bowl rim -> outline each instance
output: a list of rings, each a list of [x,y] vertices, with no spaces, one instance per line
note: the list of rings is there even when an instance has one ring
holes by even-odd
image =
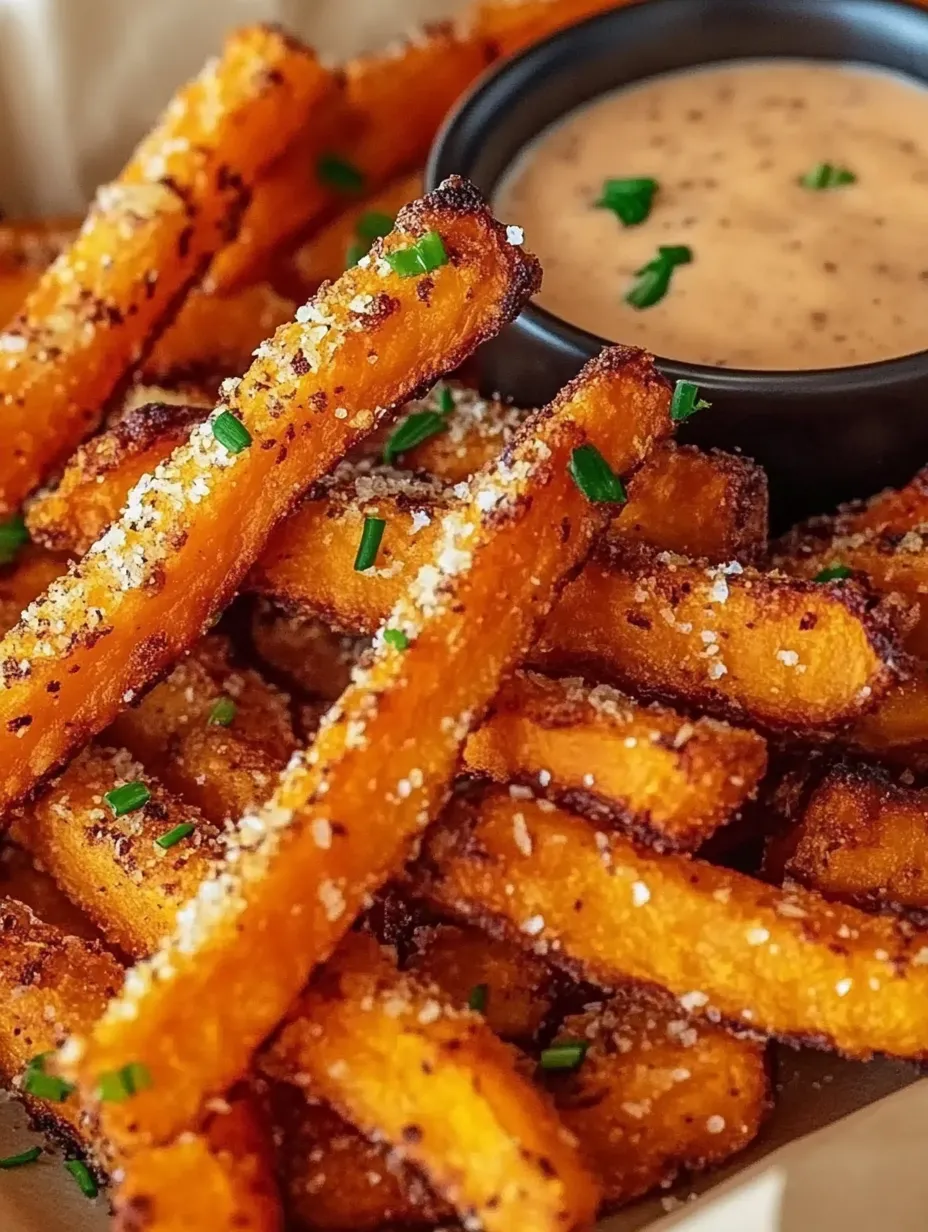
[[[493,113],[498,116],[511,94],[520,93],[523,81],[544,76],[539,70],[550,59],[566,54],[575,42],[585,43],[586,30],[601,28],[614,39],[614,26],[637,21],[637,14],[650,10],[684,8],[697,0],[627,0],[619,6],[596,14],[557,31],[487,70],[457,102],[445,119],[431,148],[425,170],[425,190],[433,190],[448,174],[468,175],[469,168],[460,166],[455,147],[467,129],[473,112],[485,108],[488,96],[499,93]],[[839,367],[799,369],[759,369],[702,365],[655,354],[655,362],[670,380],[689,380],[731,394],[755,392],[761,386],[782,395],[856,395],[928,378],[928,347],[922,350],[880,360]],[[581,362],[616,342],[573,324],[530,300],[513,326],[550,347],[570,351]],[[816,0],[823,10],[843,8],[904,13],[924,26],[925,48],[928,53],[928,8],[913,0]],[[793,21],[802,8],[793,0],[762,0],[765,10],[782,8]],[[755,0],[698,0],[701,5],[712,4],[721,12],[735,4],[747,10],[755,7]],[[802,59],[821,62],[822,56],[746,55],[743,60]],[[928,87],[928,77],[891,69]],[[651,73],[635,80],[644,82],[662,74]],[[713,61],[700,61],[688,67],[696,69]],[[685,74],[687,68],[667,70]],[[873,67],[880,68],[880,60],[872,60]]]

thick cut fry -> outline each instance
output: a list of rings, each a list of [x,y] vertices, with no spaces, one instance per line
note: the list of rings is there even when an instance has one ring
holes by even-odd
[[[514,781],[528,784],[562,804],[605,825],[618,827],[660,849],[694,850],[752,796],[766,769],[766,745],[758,735],[704,718],[691,721],[670,709],[643,705],[605,685],[589,686],[579,679],[551,680],[531,672],[519,672],[503,688],[487,721],[470,736],[464,752],[466,768],[501,782]]]
[[[669,441],[651,457],[630,486],[628,504],[612,529],[612,536],[624,541],[637,542],[719,564],[737,560],[744,564],[757,562],[767,550],[769,503],[767,479],[764,470],[748,458],[715,450],[703,452],[692,446],[677,446]]]
[[[20,309],[26,297],[38,281],[44,271],[73,241],[81,220],[72,218],[0,222],[0,327],[4,326]]]
[[[0,751],[5,771],[0,789],[0,809],[27,795],[48,772],[116,716],[127,693],[135,693],[169,665],[229,601],[277,522],[308,483],[326,471],[394,406],[451,366],[516,314],[537,285],[538,264],[510,241],[471,187],[454,179],[400,215],[396,232],[376,245],[372,259],[323,292],[263,346],[245,378],[229,383],[219,408],[155,473],[136,484],[120,517],[80,563],[28,609],[19,625],[0,643]],[[432,232],[439,234],[450,261],[429,273],[405,278],[391,271],[386,256]]]
[[[705,1022],[689,1022],[676,1005],[630,984],[602,1006],[596,1006],[565,1020],[557,1038],[590,1041],[581,1068],[569,1075],[550,1074],[549,1085],[562,1121],[575,1133],[584,1159],[601,1182],[605,1207],[613,1208],[672,1182],[681,1171],[693,1172],[718,1164],[745,1148],[756,1136],[769,1106],[770,1092],[764,1045],[730,1035],[725,1029]]]
[[[489,42],[497,56],[510,56],[562,29],[606,10],[619,7],[629,0],[477,0],[471,11],[470,20],[479,36]]]
[[[894,688],[883,697],[873,711],[863,716],[851,729],[848,738],[850,744],[867,752],[920,770],[928,764],[928,665],[920,661],[915,667],[913,678]]]
[[[928,908],[928,791],[895,783],[885,772],[870,766],[853,767],[840,765],[831,769],[814,789],[797,824],[768,847],[766,867],[832,898],[872,910],[914,908],[923,915]]]
[[[597,1209],[599,1193],[582,1165],[574,1143],[540,1093],[518,1073],[515,1053],[495,1037],[478,1015],[453,1008],[434,987],[399,978],[394,966],[367,936],[352,933],[314,981],[300,1002],[300,1018],[286,1025],[262,1064],[275,1078],[293,1076],[311,1092],[324,1096],[367,1133],[386,1137],[403,1158],[419,1166],[465,1219],[478,1220],[488,1232],[587,1228]]]
[[[130,955],[148,955],[170,929],[177,908],[194,895],[220,850],[219,833],[195,809],[168,794],[124,751],[90,745],[30,808],[13,822],[13,833],[95,923],[108,940]],[[103,797],[126,783],[144,781],[152,796],[141,809],[117,818]],[[155,841],[188,824],[196,828],[166,851]]]
[[[258,182],[237,239],[217,256],[209,272],[208,284],[211,290],[227,291],[265,274],[268,258],[289,239],[331,218],[354,192],[336,187],[324,172],[324,160],[334,158],[360,176],[360,191],[372,191],[390,182],[396,176],[422,165],[445,114],[488,63],[488,54],[481,40],[459,36],[449,24],[429,27],[421,35],[382,52],[352,60],[344,68],[344,89],[301,134]]]
[[[363,651],[369,644],[366,640],[337,634],[317,618],[288,614],[262,600],[257,600],[252,615],[250,627],[252,645],[260,660],[284,680],[287,686],[328,702],[334,701],[348,685],[352,669]]]
[[[116,1000],[88,1042],[71,1047],[66,1062],[91,1094],[98,1074],[138,1059],[150,1067],[155,1085],[118,1108],[125,1120],[116,1132],[148,1134],[162,1140],[193,1118],[203,1098],[222,1090],[242,1071],[252,1051],[284,1014],[315,964],[329,956],[366,898],[402,865],[428,821],[443,804],[466,734],[532,639],[563,577],[579,567],[611,513],[610,505],[589,503],[571,477],[567,466],[580,442],[594,443],[614,470],[624,474],[637,465],[654,439],[670,431],[669,389],[643,353],[615,347],[602,353],[549,407],[533,416],[507,458],[476,477],[458,511],[448,516],[434,562],[422,569],[390,620],[405,635],[405,650],[384,638],[329,715],[307,757],[295,757],[270,803],[242,821],[235,861],[184,912],[176,935],[146,964],[136,968],[124,999]],[[506,579],[507,604],[499,604],[500,579]]]
[[[236,225],[248,189],[260,168],[281,151],[305,122],[315,102],[328,87],[329,77],[308,51],[271,28],[254,27],[231,36],[220,59],[177,95],[157,127],[141,144],[118,179],[98,193],[96,202],[75,243],[52,264],[26,299],[20,315],[0,338],[0,407],[5,447],[0,454],[0,513],[12,511],[101,419],[106,401],[174,307]]]
[[[406,967],[421,980],[438,985],[459,1007],[475,1004],[495,1034],[511,1042],[526,1044],[536,1035],[552,1008],[553,986],[551,969],[543,960],[525,954],[517,947],[489,936],[479,929],[463,926],[442,924],[421,927],[415,931],[413,954]]]
[[[359,243],[358,225],[365,216],[372,213],[388,215],[392,219],[402,206],[421,195],[423,177],[421,171],[417,170],[389,183],[382,189],[358,203],[345,205],[336,218],[301,246],[292,258],[294,270],[301,286],[307,294],[316,290],[323,282],[337,279],[349,263],[350,250]]]
[[[928,1056],[928,1023],[923,1012],[928,989],[928,937],[897,920],[872,917],[803,889],[781,890],[732,871],[682,856],[650,854],[619,835],[606,835],[566,813],[543,811],[537,804],[494,793],[476,810],[471,833],[460,815],[434,838],[429,854],[434,873],[430,894],[445,907],[473,918],[492,921],[551,957],[579,965],[590,978],[608,985],[627,978],[660,984],[679,997],[683,1008],[713,1015],[761,1032],[866,1058],[878,1051],[918,1060]],[[518,846],[514,839],[514,813],[523,813],[529,842]]]
[[[579,669],[606,676],[635,691],[776,730],[797,730],[834,725],[864,713],[906,673],[909,662],[898,646],[909,625],[909,608],[893,596],[875,597],[863,587],[849,583],[819,585],[746,570],[737,564],[710,566],[665,554],[656,557],[615,548],[595,559],[564,592],[532,657],[537,664],[559,671]]]

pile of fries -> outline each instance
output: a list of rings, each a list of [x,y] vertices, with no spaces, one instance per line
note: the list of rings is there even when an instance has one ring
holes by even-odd
[[[77,231],[66,221],[0,227],[0,408],[7,430],[0,460],[0,798],[6,833],[0,868],[0,1076],[67,1152],[67,1166],[88,1197],[109,1181],[117,1229],[331,1232],[456,1225],[499,1232],[565,1232],[746,1148],[771,1110],[770,1040],[920,1061],[928,1057],[927,625],[919,604],[928,582],[928,478],[768,542],[766,476],[747,458],[674,445],[673,430],[694,408],[694,389],[669,387],[643,352],[609,347],[544,409],[529,413],[485,398],[448,375],[518,313],[539,285],[539,266],[463,180],[418,199],[422,160],[448,106],[490,61],[610,4],[593,0],[486,0],[461,21],[334,72],[279,30],[244,29],[177,99]],[[37,1163],[40,1145],[0,1162],[0,1169]]]

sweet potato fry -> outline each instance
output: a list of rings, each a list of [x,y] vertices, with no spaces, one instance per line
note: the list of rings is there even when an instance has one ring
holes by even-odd
[[[246,192],[259,170],[283,148],[304,123],[330,78],[308,51],[271,28],[254,27],[230,36],[221,59],[177,95],[159,124],[141,144],[117,180],[101,190],[78,238],[48,269],[23,304],[20,315],[0,338],[0,400],[6,444],[0,456],[0,513],[11,513],[99,422],[107,399],[238,221]]]
[[[472,9],[470,19],[476,32],[491,44],[496,56],[510,56],[562,29],[608,9],[619,7],[629,0],[477,0]]]
[[[555,671],[588,670],[636,691],[776,730],[824,727],[862,715],[907,672],[908,660],[898,647],[910,621],[907,607],[893,596],[876,597],[855,583],[821,585],[758,573],[734,563],[717,567],[665,554],[655,557],[612,544],[565,590],[531,659]]]
[[[5,326],[20,309],[23,302],[45,270],[73,240],[80,226],[80,220],[72,218],[0,222],[0,327]]]
[[[24,609],[28,607],[66,567],[66,559],[40,548],[26,545],[17,555],[14,562],[0,569],[0,628],[4,632],[15,625]]]
[[[358,58],[345,65],[343,89],[266,173],[256,187],[237,239],[219,254],[210,269],[207,284],[210,290],[226,292],[265,274],[269,256],[289,239],[331,218],[352,195],[378,189],[402,173],[421,167],[445,114],[488,63],[488,54],[481,40],[459,35],[450,24],[431,26],[416,37],[382,52]],[[332,159],[340,173],[336,178]]]
[[[316,618],[288,614],[262,600],[257,600],[251,618],[250,628],[252,645],[259,659],[290,687],[327,702],[333,702],[348,685],[352,669],[368,643],[363,639],[339,635]]]
[[[365,215],[378,214],[393,218],[402,206],[422,195],[422,171],[416,170],[388,183],[384,188],[356,204],[347,204],[331,222],[322,228],[297,250],[292,259],[295,274],[306,294],[313,292],[324,282],[337,279],[349,263],[349,254],[361,237],[357,228]]]
[[[717,450],[704,452],[692,446],[678,446],[668,441],[651,457],[630,485],[628,505],[611,529],[612,536],[623,541],[638,542],[691,557],[704,558],[716,564],[737,560],[743,564],[756,563],[767,550],[769,503],[766,473],[756,463],[742,456]]]
[[[928,915],[928,791],[899,784],[877,767],[837,765],[815,786],[797,824],[769,845],[766,862],[768,872],[775,869],[784,877],[838,900],[852,903],[868,910],[914,909],[922,923]]]
[[[504,686],[487,721],[468,738],[464,763],[470,772],[486,774],[496,781],[526,783],[557,802],[606,826],[616,826],[660,849],[694,850],[752,796],[766,769],[765,743],[758,735],[704,718],[691,721],[667,708],[643,705],[605,685],[589,686],[579,679],[552,680],[531,672],[518,672]]]
[[[518,1074],[515,1054],[496,1037],[476,1014],[454,1008],[436,989],[409,978],[402,981],[386,956],[377,961],[376,942],[360,934],[351,934],[312,983],[299,1004],[300,1017],[285,1026],[261,1064],[275,1077],[295,1078],[310,1091],[325,1097],[369,1134],[385,1136],[404,1158],[418,1165],[464,1218],[478,1219],[489,1232],[585,1228],[595,1214],[599,1196],[576,1151],[575,1144],[540,1093]]]
[[[677,1005],[631,984],[605,1003],[566,1019],[557,1037],[590,1043],[582,1064],[574,1074],[550,1074],[549,1086],[563,1123],[578,1137],[582,1156],[602,1184],[605,1208],[614,1208],[674,1181],[681,1171],[692,1172],[719,1164],[747,1146],[757,1134],[769,1106],[770,1093],[764,1045],[734,1036],[715,1024],[688,1020]]]
[[[513,316],[537,286],[538,264],[509,240],[472,188],[456,179],[400,214],[395,232],[375,245],[373,257],[325,290],[261,348],[247,376],[228,384],[219,407],[168,460],[135,486],[121,515],[80,564],[32,605],[0,645],[0,749],[5,771],[0,789],[0,809],[25,796],[46,773],[115,717],[127,693],[135,693],[170,664],[229,601],[275,525],[308,483],[325,472],[393,407],[450,367]],[[408,278],[393,272],[387,258],[402,249],[405,259],[423,237],[435,233],[449,259],[437,269]]]
[[[403,639],[384,638],[329,715],[308,755],[293,758],[274,796],[262,810],[243,819],[231,865],[182,912],[177,933],[149,962],[136,968],[123,999],[115,1001],[88,1041],[74,1041],[65,1061],[91,1094],[98,1074],[137,1059],[149,1066],[154,1085],[112,1111],[122,1116],[114,1132],[166,1138],[193,1118],[204,1097],[221,1091],[241,1073],[252,1051],[286,1011],[315,964],[329,956],[367,896],[402,865],[430,817],[442,806],[468,730],[535,634],[562,579],[581,564],[614,507],[588,501],[569,474],[568,466],[579,443],[593,443],[619,474],[635,468],[654,438],[670,432],[669,389],[643,353],[615,347],[602,353],[549,407],[533,416],[506,459],[480,473],[469,487],[469,499],[447,518],[433,563],[422,569],[389,620]],[[497,602],[502,577],[506,577],[507,605]]]
[[[928,990],[928,936],[894,919],[873,917],[800,888],[782,891],[736,872],[682,856],[650,854],[619,835],[599,833],[578,818],[495,792],[475,810],[470,831],[460,813],[435,836],[428,853],[434,870],[428,892],[443,906],[471,918],[493,922],[555,959],[579,965],[589,977],[608,985],[627,978],[660,984],[680,998],[681,1005],[761,1032],[866,1058],[878,1051],[914,1059],[928,1056],[928,1027],[922,1010]],[[514,838],[515,813],[522,813],[529,841],[518,845]]]
[[[16,900],[31,910],[40,920],[66,934],[102,944],[103,936],[90,920],[65,894],[49,874],[36,868],[33,858],[27,851],[11,842],[5,842],[0,853],[0,896]]]
[[[917,769],[928,763],[928,665],[922,662],[915,665],[913,677],[889,691],[871,712],[862,716],[849,733],[848,742],[853,746],[868,753]]]
[[[12,832],[96,924],[104,935],[127,954],[143,956],[149,954],[171,928],[177,908],[194,895],[221,848],[218,832],[197,810],[166,793],[126,751],[89,746],[31,807],[13,821]],[[131,782],[145,782],[151,798],[142,808],[117,818],[103,798],[111,791]],[[157,840],[187,825],[195,827],[168,850],[158,845]]]

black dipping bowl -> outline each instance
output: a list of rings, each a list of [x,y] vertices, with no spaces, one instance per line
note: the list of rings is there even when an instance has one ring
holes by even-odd
[[[613,10],[566,30],[509,61],[479,83],[448,120],[433,149],[426,176],[431,188],[452,172],[467,176],[489,197],[518,153],[541,131],[569,111],[603,93],[663,72],[734,59],[781,57],[870,63],[928,81],[928,11],[890,0],[648,0],[644,4]],[[657,358],[667,378],[694,380],[713,406],[686,424],[681,438],[700,444],[742,449],[765,466],[771,482],[774,527],[908,479],[928,458],[928,350],[911,356],[847,368],[793,372],[723,369]],[[479,352],[479,376],[485,392],[499,392],[521,405],[542,405],[607,342],[532,304],[511,327]]]

